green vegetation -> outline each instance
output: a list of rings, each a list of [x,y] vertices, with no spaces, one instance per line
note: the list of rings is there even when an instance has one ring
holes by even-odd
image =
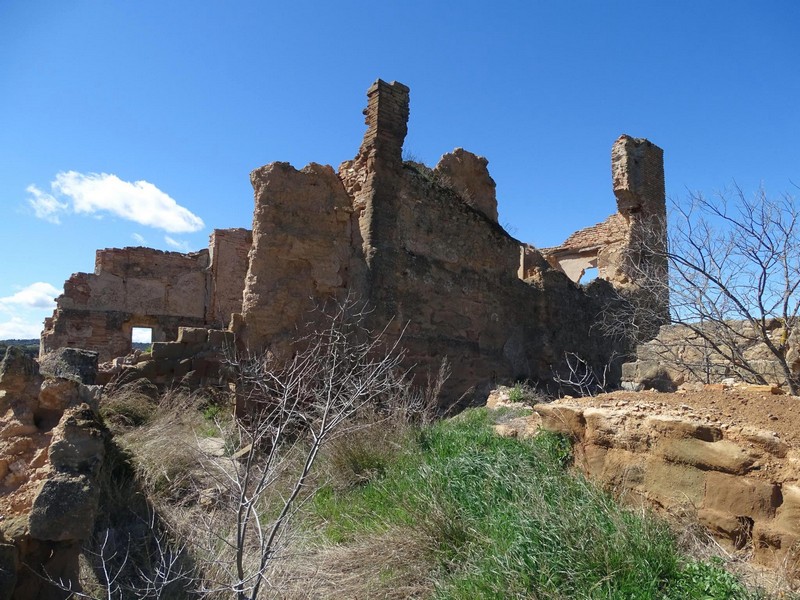
[[[573,472],[570,441],[548,432],[526,440],[498,437],[492,424],[522,414],[525,407],[496,410],[471,409],[456,417],[430,424],[399,409],[383,412],[364,407],[346,429],[324,446],[315,474],[305,486],[277,559],[265,574],[273,590],[280,590],[280,598],[427,598],[439,600],[507,599],[575,599],[752,600],[769,597],[747,589],[715,559],[701,560],[683,553],[668,523],[652,515],[621,507],[612,497]],[[146,499],[170,533],[185,570],[175,585],[195,587],[219,580],[218,545],[209,543],[229,537],[232,511],[220,486],[228,469],[236,464],[229,412],[214,397],[167,394],[143,425],[116,429],[129,479],[134,471],[138,498]],[[294,438],[281,453],[282,466],[258,510],[266,522],[274,517],[294,480],[292,474],[302,463],[304,454],[302,441]],[[219,442],[226,444],[225,456],[209,455],[203,432],[214,422]],[[143,517],[130,521],[140,537]],[[117,506],[112,514],[123,515],[125,511]]]
[[[569,460],[569,444],[561,437],[545,433],[528,442],[498,437],[492,432],[490,415],[484,408],[467,412],[454,419],[407,432],[400,451],[389,461],[380,460],[381,444],[373,444],[370,457],[360,454],[359,465],[382,465],[368,481],[348,487],[327,484],[316,495],[312,504],[312,517],[331,542],[345,545],[398,528],[408,531],[407,537],[421,540],[418,559],[429,563],[435,587],[431,596],[438,599],[541,598],[709,599],[754,598],[738,581],[718,564],[682,558],[668,524],[654,517],[621,508],[610,496],[565,468]]]

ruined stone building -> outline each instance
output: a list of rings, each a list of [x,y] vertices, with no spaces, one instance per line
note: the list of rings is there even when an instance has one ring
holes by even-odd
[[[95,274],[77,273],[68,280],[42,335],[42,353],[68,345],[100,351],[102,361],[129,351],[131,327],[151,326],[155,342],[176,340],[178,326],[228,328],[236,333],[238,344],[255,348],[286,348],[316,306],[348,293],[369,303],[371,327],[381,329],[389,323],[389,335],[400,335],[417,372],[435,371],[446,356],[453,369],[448,393],[451,398],[494,381],[523,378],[546,383],[563,360],[565,352],[578,352],[592,365],[606,365],[619,347],[593,325],[606,299],[616,290],[634,296],[637,284],[626,264],[638,224],[649,215],[664,215],[664,182],[662,150],[645,140],[621,136],[612,148],[612,176],[618,211],[604,222],[574,234],[561,246],[540,251],[511,237],[498,223],[497,201],[486,159],[461,149],[444,155],[434,168],[401,159],[409,112],[409,89],[400,83],[377,80],[368,91],[367,130],[357,156],[337,168],[311,163],[299,171],[287,163],[271,163],[250,173],[256,199],[252,233],[244,230],[215,230],[208,250],[187,254],[132,248],[98,251]],[[584,287],[577,283],[583,269],[597,265],[599,278]]]

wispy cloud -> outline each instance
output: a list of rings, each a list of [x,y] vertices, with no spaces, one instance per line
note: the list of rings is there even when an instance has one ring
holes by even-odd
[[[146,245],[146,240],[143,236],[138,233],[133,233],[131,237],[138,243],[142,245]]]
[[[57,306],[54,300],[62,291],[47,282],[36,282],[20,289],[11,295],[0,298],[0,339],[24,339],[37,338],[41,332],[43,320]]]
[[[187,241],[183,240],[178,240],[173,238],[169,236],[165,236],[164,239],[167,245],[183,252],[189,252],[189,245]]]
[[[60,219],[59,214],[65,212],[68,208],[68,204],[59,201],[52,195],[41,190],[34,185],[30,185],[25,189],[29,194],[28,203],[34,210],[36,217],[50,222],[56,224],[60,224]]]
[[[182,233],[198,231],[204,227],[202,219],[184,207],[154,185],[146,181],[127,182],[112,174],[100,173],[85,174],[74,171],[59,172],[50,184],[52,194],[45,192],[33,185],[27,187],[27,191],[30,195],[28,202],[35,212],[36,216],[55,223],[59,222],[60,215],[70,212],[99,216],[108,213],[144,225],[173,233]]]
[[[55,297],[61,294],[61,290],[46,282],[36,282],[25,287],[10,296],[0,297],[0,308],[8,310],[14,307],[25,308],[30,308],[51,309],[55,308]]]

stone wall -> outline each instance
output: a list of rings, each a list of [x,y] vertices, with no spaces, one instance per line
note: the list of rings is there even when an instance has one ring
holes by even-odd
[[[231,314],[241,312],[244,281],[249,261],[248,256],[252,243],[252,231],[242,228],[214,230],[211,235],[209,248],[210,256],[211,297],[207,306],[206,325],[224,328],[230,324]]]
[[[498,379],[525,378],[545,383],[562,364],[565,352],[577,352],[598,368],[608,363],[619,348],[592,327],[605,299],[614,292],[607,282],[599,281],[586,288],[575,284],[559,269],[553,268],[535,248],[520,243],[498,225],[495,186],[487,168],[488,160],[460,149],[445,155],[434,169],[401,158],[410,96],[407,86],[379,81],[368,90],[367,131],[356,158],[341,165],[337,175],[331,168],[313,164],[299,171],[282,162],[256,169],[251,176],[255,191],[254,241],[245,290],[242,320],[237,329],[241,342],[277,351],[297,334],[297,326],[309,319],[310,309],[350,293],[371,305],[370,326],[398,336],[403,329],[403,343],[419,373],[434,372],[446,356],[454,371],[446,394],[450,402],[472,388],[487,385]],[[649,202],[652,189],[664,184],[649,182],[650,172],[629,167],[620,189]],[[634,149],[656,147],[635,139]],[[626,200],[629,214],[637,210]],[[653,162],[645,151],[649,170]]]
[[[99,352],[101,362],[128,354],[131,349],[132,327],[147,327],[152,329],[152,341],[157,342],[176,340],[179,327],[227,326],[231,313],[240,311],[247,252],[250,246],[250,236],[247,230],[217,230],[212,234],[211,249],[190,253],[167,252],[143,247],[97,250],[94,273],[75,273],[64,283],[64,293],[56,299],[57,307],[52,317],[46,319],[41,339],[40,355],[64,347],[77,347]]]

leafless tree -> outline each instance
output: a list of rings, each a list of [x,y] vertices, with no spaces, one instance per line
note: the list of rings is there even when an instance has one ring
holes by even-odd
[[[272,561],[279,556],[280,536],[302,500],[311,494],[310,475],[321,448],[349,418],[362,407],[394,392],[403,376],[400,366],[403,354],[398,341],[386,342],[384,332],[374,335],[362,327],[364,314],[349,301],[336,306],[323,328],[301,340],[291,358],[283,361],[269,352],[228,356],[228,368],[234,373],[240,413],[234,423],[237,452],[232,454],[228,468],[222,469],[221,487],[226,493],[206,525],[217,552],[214,568],[206,569],[206,574],[222,574],[203,582],[205,591],[222,593],[240,600],[254,600],[270,586],[268,574]]]
[[[764,369],[758,358],[768,357],[775,361],[792,394],[800,394],[800,378],[793,367],[798,358],[790,344],[797,344],[800,272],[800,208],[793,196],[769,197],[762,188],[751,196],[736,185],[733,190],[708,198],[699,193],[691,194],[687,203],[674,203],[669,216],[668,243],[666,248],[655,247],[646,232],[632,246],[632,252],[660,253],[669,264],[669,277],[655,277],[643,270],[636,271],[635,261],[631,261],[633,278],[653,294],[669,295],[671,321],[685,327],[685,344],[690,346],[691,361],[674,354],[673,358],[683,367],[708,374],[711,363],[724,363],[727,369],[748,381],[766,384]],[[641,308],[620,299],[608,312],[603,322],[615,333],[623,332],[634,320],[632,315]],[[647,319],[638,314],[639,323]],[[766,349],[759,357],[758,348]]]
[[[146,540],[116,540],[113,532],[109,528],[98,533],[84,549],[84,554],[97,576],[99,590],[90,592],[83,590],[77,581],[51,577],[45,572],[44,579],[50,584],[69,594],[71,598],[82,598],[92,600],[122,600],[129,598],[158,600],[172,597],[190,585],[193,576],[184,563],[185,543],[175,543],[153,512],[147,526],[150,534]],[[132,546],[136,555],[132,557]]]
[[[571,352],[565,352],[564,361],[560,369],[551,367],[554,382],[558,387],[560,393],[568,392],[581,397],[590,397],[607,391],[610,383],[610,372],[614,357],[603,367],[602,371],[597,370],[578,354]]]

